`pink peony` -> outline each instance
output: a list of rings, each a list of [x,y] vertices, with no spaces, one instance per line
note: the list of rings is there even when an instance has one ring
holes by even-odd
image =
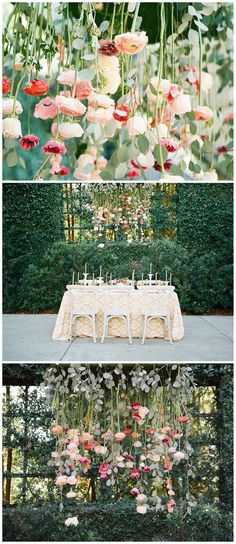
[[[54,154],[64,154],[68,151],[67,150],[64,145],[64,144],[55,140],[49,140],[42,148],[42,151],[43,149],[44,153],[49,154],[53,153]]]
[[[146,36],[146,32],[142,32],[135,34],[136,33],[126,32],[128,33],[121,34],[116,36],[114,42],[115,40],[115,45],[118,51],[124,53],[131,55],[138,53],[147,45],[148,41],[148,37]]]
[[[74,476],[69,476],[67,479],[67,484],[72,485],[76,485],[77,483],[77,478]]]
[[[76,98],[69,97],[61,95],[57,95],[55,101],[55,103],[61,113],[63,113],[67,115],[76,116],[81,116],[85,114],[86,110],[86,108],[82,102]]]
[[[129,118],[126,125],[129,136],[134,136],[145,133],[147,129],[147,123],[145,119],[139,115],[138,114],[134,116]]]
[[[34,112],[34,117],[39,118],[45,120],[49,119],[53,119],[57,116],[58,110],[55,103],[55,99],[54,99],[50,97],[45,97],[37,104],[36,104]]]
[[[90,97],[94,90],[92,85],[90,81],[85,80],[83,81],[79,81],[76,85],[76,89],[75,94],[76,98],[82,100],[86,99]]]
[[[213,117],[213,113],[211,109],[209,107],[205,106],[197,106],[194,111],[195,115],[195,119],[198,121],[208,121]]]

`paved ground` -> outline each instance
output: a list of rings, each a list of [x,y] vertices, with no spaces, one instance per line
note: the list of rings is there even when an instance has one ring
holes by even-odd
[[[127,339],[106,339],[103,345],[99,342],[95,345],[91,338],[77,338],[69,342],[53,341],[51,337],[57,315],[32,315],[19,314],[15,315],[4,315],[3,320],[3,361],[123,361],[225,361],[233,361],[233,318],[229,316],[184,316],[185,337],[180,341],[171,343],[162,339],[150,339],[142,346],[139,339],[133,339],[133,345],[129,345]]]

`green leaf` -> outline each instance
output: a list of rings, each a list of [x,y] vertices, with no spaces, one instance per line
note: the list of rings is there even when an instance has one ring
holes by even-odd
[[[125,175],[127,171],[128,167],[127,163],[120,163],[117,167],[115,171],[115,179],[122,179]]]
[[[104,32],[108,29],[110,24],[109,21],[106,20],[104,21],[100,24],[100,29],[103,33]]]
[[[127,162],[129,160],[129,156],[130,156],[129,150],[126,146],[122,146],[118,151],[118,162],[123,163]]]
[[[176,165],[172,165],[170,170],[170,174],[175,175],[177,175],[183,177],[184,174],[180,167]]]
[[[91,80],[93,79],[95,75],[95,70],[92,66],[88,68],[83,70],[79,71],[77,75],[78,79],[83,80]]]
[[[203,146],[202,148],[204,153],[211,153],[213,148],[212,143],[213,142],[208,141],[204,141]]]
[[[197,125],[194,124],[196,123],[190,123],[190,131],[192,135],[193,133],[193,135],[197,133]]]
[[[84,45],[84,40],[81,38],[76,38],[72,43],[72,47],[77,50],[79,50],[83,49]]]
[[[15,150],[14,151],[10,151],[7,156],[7,165],[10,167],[15,167],[18,162],[18,156]]]
[[[154,156],[160,166],[161,164],[161,162],[165,163],[166,159],[167,159],[168,153],[167,149],[163,146],[159,144],[157,144],[154,149]],[[161,160],[162,157],[162,161]]]
[[[146,154],[148,152],[149,148],[149,142],[147,138],[143,135],[139,135],[136,140],[138,148],[142,154],[143,153]]]
[[[25,162],[22,157],[19,156],[19,158],[18,156],[19,162],[22,167],[23,168],[24,168],[25,170],[26,166]]]
[[[15,148],[16,143],[15,139],[7,138],[6,138],[4,142],[4,145],[5,149],[10,149]]]
[[[190,44],[194,45],[198,45],[199,41],[199,39],[198,32],[192,29],[190,29],[188,35],[188,39],[190,43]]]
[[[195,119],[195,115],[194,112],[188,112],[187,111],[186,116],[190,121],[193,121]]]
[[[193,161],[190,161],[189,166],[190,171],[194,172],[195,173],[200,173],[201,169],[201,167],[197,164],[193,163]]]
[[[153,95],[157,96],[157,90],[156,89],[150,81],[149,83],[149,87]]]
[[[108,181],[108,180],[111,181],[114,179],[114,173],[113,171],[104,169],[100,174],[99,174],[102,179]]]
[[[198,21],[194,19],[194,21],[197,27],[201,29],[203,31],[208,31],[208,27],[200,21]]]
[[[200,149],[200,145],[198,141],[196,140],[194,141],[190,144],[190,147],[193,154],[198,156],[199,154]]]

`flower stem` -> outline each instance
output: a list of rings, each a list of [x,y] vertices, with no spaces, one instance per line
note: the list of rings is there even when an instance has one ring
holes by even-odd
[[[116,10],[116,5],[114,2],[113,10],[112,21],[111,25],[110,38],[112,42],[113,34],[114,25]]]

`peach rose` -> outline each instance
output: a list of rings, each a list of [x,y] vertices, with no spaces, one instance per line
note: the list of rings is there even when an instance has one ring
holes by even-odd
[[[13,113],[14,101],[14,99],[12,98],[3,98],[2,103],[2,112],[3,116],[10,115]],[[16,99],[15,108],[15,113],[18,115],[22,113],[23,111],[23,109],[21,103],[17,100]]]
[[[50,97],[45,97],[37,104],[36,104],[34,112],[34,117],[39,118],[45,120],[50,119],[54,119],[57,115],[58,111],[55,103],[55,99],[54,99]]]
[[[63,432],[63,427],[61,425],[57,425],[53,427],[51,431],[53,434],[58,435],[62,434]]]
[[[3,136],[6,138],[12,138],[12,139],[21,137],[22,136],[21,125],[21,123],[18,119],[14,118],[8,117],[2,120],[2,128]]]
[[[135,115],[134,117],[130,117],[127,122],[127,125],[126,125],[128,132],[129,136],[134,136],[145,133],[147,129],[147,123],[145,119],[139,115]]]
[[[96,110],[92,108],[88,108],[87,119],[89,121],[93,123],[100,123],[103,125],[107,124],[113,117],[113,108],[106,109],[104,108],[97,108]]]
[[[67,479],[68,479],[66,475],[60,475],[62,476],[58,476],[55,481],[55,484],[61,486],[66,485],[67,483]]]
[[[73,86],[75,79],[75,71],[73,70],[63,71],[57,78],[57,81],[62,84],[65,85]]]
[[[125,433],[121,432],[119,432],[115,434],[114,437],[116,441],[121,441],[126,437]]]
[[[89,98],[88,103],[88,105],[94,108],[98,108],[100,107],[105,109],[109,109],[115,106],[115,103],[113,99],[105,95],[97,93],[95,93]]]
[[[179,451],[175,453],[174,454],[173,456],[175,460],[179,461],[185,458],[185,454],[183,452]]]
[[[76,84],[76,89],[75,94],[76,98],[82,100],[86,99],[90,97],[94,90],[92,85],[90,81],[84,80],[80,81]]]
[[[66,122],[62,123],[58,126],[58,131],[59,137],[63,140],[73,138],[79,138],[83,135],[84,131],[79,123],[75,123]]]
[[[126,32],[128,33],[121,34],[116,36],[114,41],[117,48],[119,52],[122,52],[131,55],[133,55],[140,52],[146,46],[148,42],[148,38],[146,34],[146,32],[142,32],[135,34],[136,33]]]
[[[213,113],[211,109],[209,107],[205,106],[197,106],[194,110],[195,115],[195,119],[198,121],[208,121],[213,117]]]
[[[76,98],[69,97],[60,95],[57,95],[55,101],[56,106],[58,107],[60,112],[65,114],[68,115],[75,116],[79,116],[84,115],[86,111],[86,107]]]

